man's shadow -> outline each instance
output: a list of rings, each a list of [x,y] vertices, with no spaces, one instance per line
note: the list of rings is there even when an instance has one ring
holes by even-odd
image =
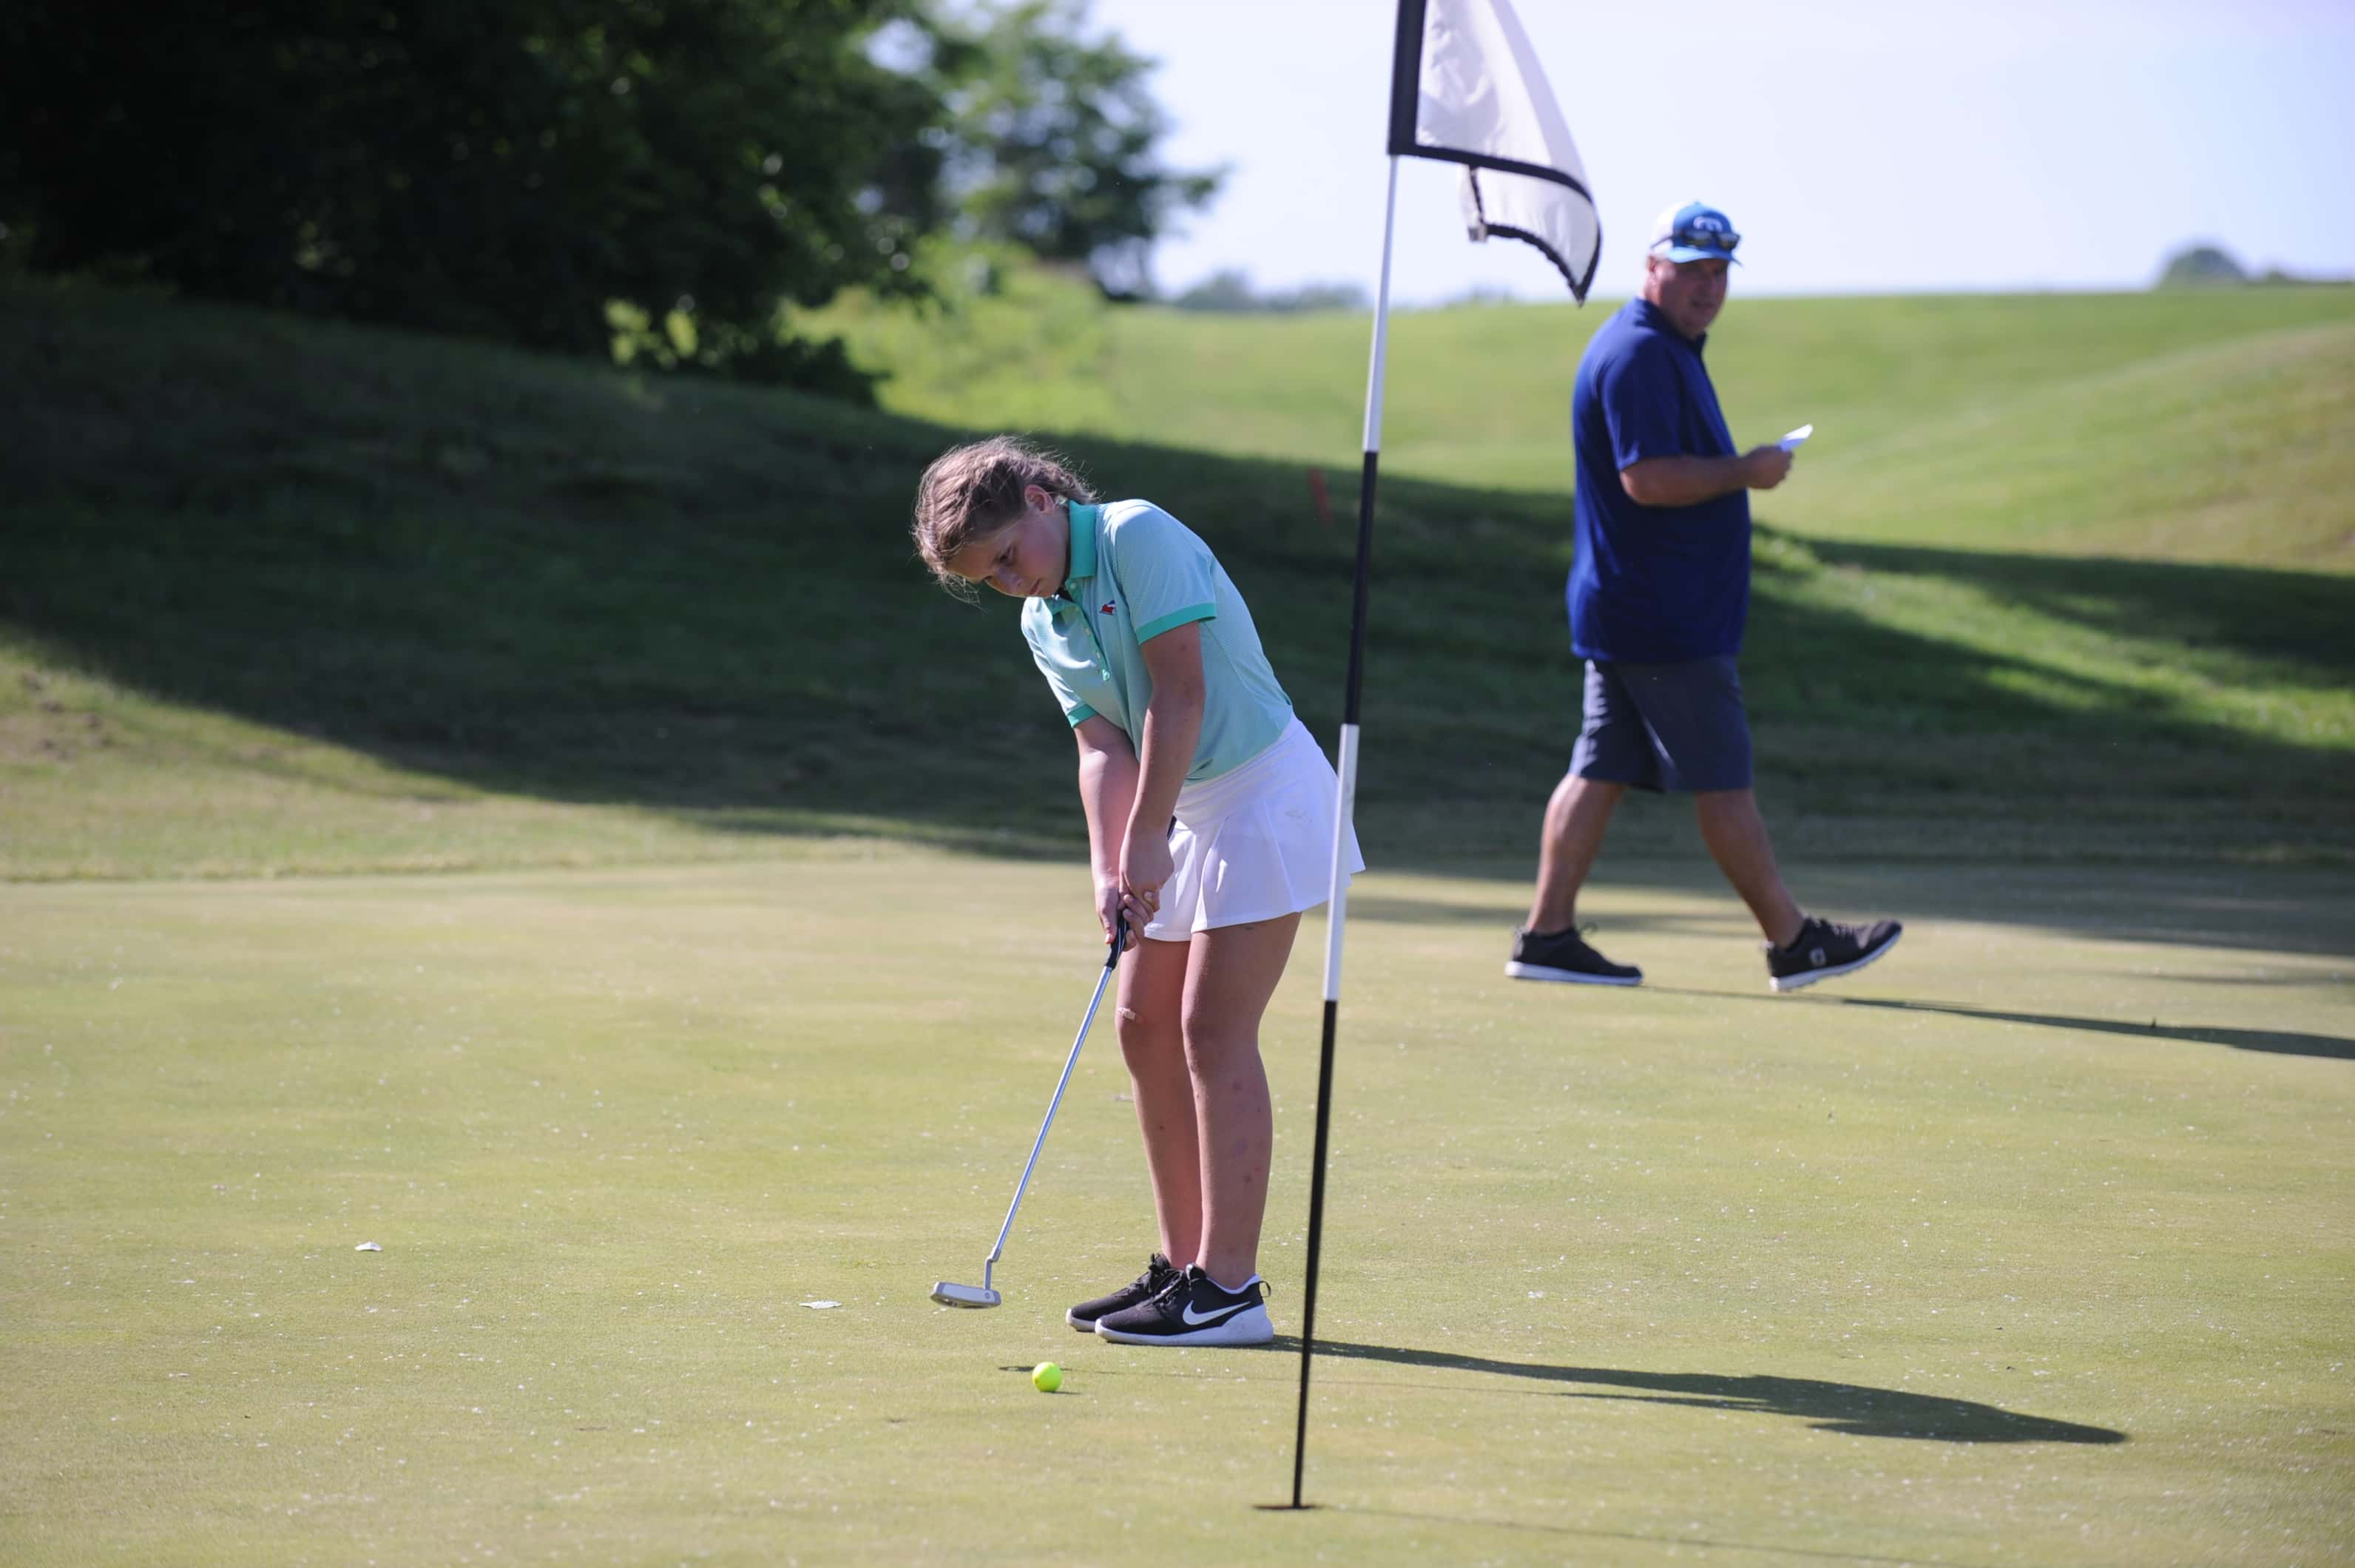
[[[1987,1404],[1926,1394],[1797,1378],[1636,1371],[1513,1361],[1448,1352],[1318,1340],[1316,1356],[1478,1372],[1631,1392],[1565,1390],[1562,1397],[1619,1400],[1796,1416],[1822,1430],[1854,1435],[1965,1443],[2051,1442],[2101,1445],[2127,1442],[2123,1432],[2009,1412]],[[1298,1338],[1284,1335],[1271,1348],[1298,1352]]]
[[[1657,987],[1654,991],[1751,1001],[1771,1000],[1774,1006],[1801,1004],[1930,1013],[1967,1019],[2180,1040],[2189,1043],[2221,1045],[2245,1051],[2312,1056],[2338,1060],[2355,1060],[2355,1039],[2298,1031],[2179,1025],[2154,1019],[2146,1024],[2129,1020],[1995,1009],[1963,1004],[1838,996],[1767,998],[1763,993],[1721,991],[1687,987]]]
[[[1937,1013],[1958,1018],[2174,1040],[2192,1043],[2222,1045],[2244,1051],[2305,1055],[2340,1060],[2355,1060],[2355,1039],[2296,1031],[2241,1028],[2217,1028],[2179,1025],[2153,1019],[2147,1026],[2126,1020],[1998,1010],[1963,1005],[1842,997],[1828,999],[1844,1006]]]

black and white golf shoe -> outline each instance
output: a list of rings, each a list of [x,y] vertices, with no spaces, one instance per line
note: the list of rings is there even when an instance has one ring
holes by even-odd
[[[1587,944],[1574,926],[1552,933],[1536,933],[1524,928],[1517,928],[1510,959],[1505,967],[1506,976],[1518,979],[1567,983],[1629,987],[1641,985],[1641,968],[1613,963]]]
[[[1179,1278],[1181,1272],[1163,1254],[1156,1251],[1150,1255],[1146,1271],[1132,1283],[1106,1295],[1076,1305],[1066,1312],[1067,1324],[1084,1334],[1093,1332],[1099,1320],[1107,1316],[1150,1301]]]
[[[1264,1305],[1265,1285],[1256,1274],[1238,1290],[1230,1292],[1209,1278],[1199,1265],[1192,1265],[1151,1300],[1097,1318],[1095,1331],[1101,1338],[1119,1344],[1241,1347],[1266,1344],[1274,1336]]]
[[[1785,992],[1858,971],[1883,955],[1895,945],[1902,932],[1902,923],[1885,920],[1864,925],[1848,925],[1807,916],[1798,934],[1785,947],[1767,946],[1765,951],[1772,991]]]

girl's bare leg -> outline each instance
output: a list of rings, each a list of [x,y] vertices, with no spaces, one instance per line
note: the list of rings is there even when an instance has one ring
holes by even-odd
[[[1203,1226],[1202,1193],[1194,1091],[1188,1066],[1181,1019],[1191,949],[1187,944],[1141,939],[1122,960],[1117,984],[1117,1032],[1132,1080],[1133,1094],[1145,1146],[1163,1253],[1181,1268],[1193,1261],[1200,1248]]]
[[[1259,1049],[1260,1022],[1287,961],[1300,917],[1292,913],[1274,920],[1219,928],[1193,934],[1184,978],[1182,1025],[1184,1062],[1190,1078],[1195,1124],[1198,1129],[1201,1235],[1197,1254],[1168,1253],[1178,1263],[1198,1262],[1213,1280],[1231,1288],[1255,1273],[1272,1150],[1272,1106]]]

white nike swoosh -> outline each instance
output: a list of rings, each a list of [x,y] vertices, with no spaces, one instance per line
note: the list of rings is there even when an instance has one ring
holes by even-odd
[[[1247,1301],[1209,1314],[1196,1315],[1189,1303],[1183,1308],[1181,1316],[1186,1324],[1190,1327],[1205,1326],[1220,1322],[1248,1308],[1255,1303]]]

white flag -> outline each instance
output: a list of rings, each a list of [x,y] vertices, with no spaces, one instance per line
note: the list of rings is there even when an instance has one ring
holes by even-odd
[[[1601,230],[1582,161],[1536,55],[1508,0],[1401,0],[1393,74],[1389,153],[1453,162],[1463,166],[1465,219],[1475,241],[1495,235],[1525,240],[1545,252],[1582,303],[1599,263]]]

